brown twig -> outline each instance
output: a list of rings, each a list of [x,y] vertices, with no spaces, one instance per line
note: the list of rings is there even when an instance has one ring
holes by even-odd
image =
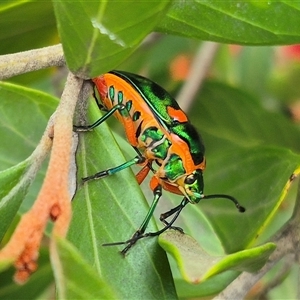
[[[53,138],[53,145],[48,168],[43,185],[33,206],[27,213],[23,215],[17,227],[10,240],[0,253],[0,260],[10,260],[15,261],[15,266],[17,270],[15,276],[15,280],[20,283],[24,283],[28,278],[32,272],[36,271],[37,265],[38,251],[44,231],[49,218],[55,222],[52,234],[54,236],[64,237],[67,232],[71,217],[71,200],[72,196],[69,190],[69,173],[71,162],[71,157],[74,153],[72,123],[75,108],[78,97],[83,81],[77,78],[70,73],[59,105],[51,122],[47,127],[47,131],[44,136],[48,136],[48,140]]]
[[[250,292],[252,298],[255,297],[255,299],[267,299],[268,297],[267,295],[269,291],[278,286],[282,283],[291,269],[292,265],[294,264],[294,260],[292,256],[288,256],[290,257],[284,257],[284,263],[282,267],[281,268],[269,282],[265,284],[260,284],[258,289],[259,290],[255,289],[256,285]],[[253,290],[257,290],[255,294],[251,293]]]
[[[205,42],[201,44],[201,45],[194,59],[191,64],[191,68],[185,83],[176,97],[177,101],[182,109],[186,112],[188,111],[194,99],[196,94],[200,88],[211,64],[219,46],[219,44],[212,42]]]
[[[0,80],[2,80],[18,75],[29,72],[46,68],[53,66],[61,66],[65,65],[65,61],[61,44],[38,49],[11,54],[4,55],[0,56]]]

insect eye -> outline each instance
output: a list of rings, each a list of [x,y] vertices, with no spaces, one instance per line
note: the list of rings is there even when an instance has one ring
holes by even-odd
[[[187,176],[185,180],[185,184],[191,185],[192,184],[196,181],[197,177],[196,179],[196,175],[195,177],[194,174],[190,174],[192,175]]]

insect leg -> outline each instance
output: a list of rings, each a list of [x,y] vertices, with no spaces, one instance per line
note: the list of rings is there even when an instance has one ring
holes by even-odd
[[[139,185],[142,183],[148,174],[150,170],[149,166],[148,165],[147,163],[135,176],[136,176],[136,179]]]
[[[155,202],[153,202],[145,219],[142,225],[138,231],[134,234],[132,238],[127,241],[123,242],[108,244],[104,244],[105,246],[110,245],[128,244],[121,252],[121,254],[125,255],[126,253],[139,239],[152,236],[157,236],[164,232],[165,231],[170,228],[173,228],[178,230],[183,233],[183,231],[181,228],[172,226],[173,224],[176,220],[182,210],[186,205],[189,202],[187,198],[184,198],[180,204],[166,213],[162,214],[160,218],[166,225],[165,227],[158,231],[154,232],[143,233],[143,229],[145,231],[146,228],[153,213],[159,199],[160,198],[158,198],[154,206],[155,207],[152,207],[154,203]],[[174,214],[176,214],[175,215],[170,222],[166,222],[165,219],[172,215]],[[144,224],[144,229],[143,227]]]
[[[139,239],[152,236],[158,236],[169,228],[173,228],[183,232],[181,228],[172,226],[178,217],[182,210],[189,202],[187,198],[184,198],[180,204],[174,208],[165,213],[161,214],[160,219],[166,226],[159,231],[153,232],[144,233],[149,222],[160,198],[162,193],[160,185],[157,190],[154,191],[154,199],[150,208],[142,224],[132,237],[132,238],[128,240],[123,242],[119,242],[103,244],[103,246],[108,246],[128,244],[121,252],[124,256],[126,253]],[[168,221],[164,220],[172,215],[175,215],[170,222],[166,222]]]
[[[162,194],[162,189],[160,185],[158,185],[154,191],[153,190],[154,196],[152,203],[146,216],[139,229],[133,234],[132,238],[126,241],[121,242],[107,243],[102,245],[105,246],[110,246],[126,244],[128,245],[121,251],[121,254],[125,255],[128,250],[140,239],[147,236],[149,236],[144,234],[144,233],[147,227],[155,209],[160,198]]]
[[[126,108],[125,107],[123,104],[117,104],[99,119],[94,123],[90,125],[82,126],[76,126],[74,125],[73,127],[76,132],[80,132],[89,131],[93,129],[98,126],[105,121],[117,111],[120,111]]]
[[[148,174],[150,170],[154,173],[156,173],[155,172],[152,166],[152,160],[148,160],[147,162],[142,168],[136,175],[136,179],[139,185],[142,183]],[[139,156],[143,156],[142,155],[140,151],[137,147],[133,146],[133,148]]]
[[[182,210],[189,202],[187,198],[184,198],[179,205],[165,213],[161,214],[160,219],[165,225],[165,227],[160,230],[156,232],[151,232],[144,234],[144,237],[151,236],[155,236],[159,235],[168,229],[171,228],[175,229],[183,233],[183,231],[180,227],[176,227],[172,226],[174,222],[175,222]],[[174,214],[175,214],[171,221],[169,222],[168,223],[165,219],[169,217]]]
[[[116,173],[131,166],[135,164],[143,163],[145,160],[145,158],[143,157],[136,156],[136,157],[116,167],[104,170],[97,173],[93,175],[83,178],[82,177],[83,182],[85,182],[91,180],[99,179]]]
[[[183,229],[179,227],[173,226],[172,225],[175,221],[179,215],[182,210],[189,202],[187,198],[184,198],[180,204],[174,208],[160,215],[160,221],[161,221],[165,224],[165,228],[162,228],[165,230],[169,228],[172,228],[177,230],[183,233]],[[174,214],[175,213],[176,213],[172,220],[169,222],[166,221],[167,218]]]
[[[140,239],[146,237],[159,235],[171,227],[176,220],[179,215],[181,211],[189,202],[187,198],[184,198],[180,204],[174,208],[160,216],[160,220],[165,224],[165,227],[158,231],[145,233],[145,231],[152,216],[159,200],[162,194],[162,186],[158,182],[156,177],[152,177],[150,185],[152,189],[154,194],[154,198],[150,208],[142,224],[132,237],[132,238],[122,243],[127,245],[121,252],[124,256],[128,250]],[[174,214],[176,214],[171,221],[167,222],[165,219]],[[182,232],[184,231],[181,228],[173,227]],[[112,243],[115,245],[120,243]]]
[[[131,239],[125,242],[127,245],[121,252],[121,254],[125,255],[128,250],[140,239],[144,237],[149,236],[144,234],[147,227],[156,207],[160,198],[162,194],[162,189],[160,185],[158,185],[154,191],[153,190],[154,196],[152,203],[146,216],[140,227],[134,234]]]

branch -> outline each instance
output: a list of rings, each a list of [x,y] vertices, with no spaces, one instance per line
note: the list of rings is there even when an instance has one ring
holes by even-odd
[[[176,98],[181,108],[186,112],[188,111],[194,99],[196,94],[199,90],[208,71],[212,63],[218,48],[219,48],[219,44],[212,42],[203,42],[200,47],[192,63],[191,64],[191,68],[185,83]]]
[[[49,138],[53,140],[53,144],[49,164],[43,185],[35,202],[32,207],[27,213],[23,215],[17,227],[10,240],[0,252],[0,260],[4,260],[15,261],[15,266],[17,270],[15,276],[15,280],[20,283],[24,283],[28,278],[32,272],[36,271],[37,265],[38,251],[45,228],[49,218],[55,222],[51,236],[57,236],[64,237],[67,232],[71,217],[71,199],[75,191],[74,184],[70,188],[70,176],[75,178],[76,172],[74,166],[75,160],[70,158],[74,156],[76,147],[73,143],[73,128],[72,124],[74,111],[78,97],[83,81],[77,78],[70,73],[59,105],[54,115],[49,122],[47,129],[42,139],[43,144],[49,142]],[[70,175],[70,169],[73,174]]]
[[[32,50],[11,54],[0,56],[0,80],[6,79],[14,76],[29,72],[46,68],[53,66],[64,66],[65,64],[62,47],[60,43],[58,45]]]
[[[255,294],[251,293],[252,298],[255,297],[255,299],[267,299],[268,297],[267,295],[269,291],[278,286],[284,281],[291,268],[294,263],[293,257],[286,257],[286,258],[282,267],[275,275],[274,278],[265,284],[260,285],[258,289],[251,289],[253,290],[251,291],[256,290]]]

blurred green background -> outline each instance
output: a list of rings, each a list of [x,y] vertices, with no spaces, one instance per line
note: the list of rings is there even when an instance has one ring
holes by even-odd
[[[227,43],[218,44],[204,81],[193,100],[186,110],[191,120],[200,132],[206,145],[208,166],[205,175],[206,193],[226,193],[235,195],[247,209],[248,215],[238,216],[228,203],[216,202],[187,207],[178,223],[207,250],[215,254],[237,251],[264,242],[282,226],[291,216],[296,195],[296,182],[292,187],[286,199],[283,199],[284,187],[293,171],[299,166],[300,135],[300,45],[275,46],[281,44],[289,44],[300,42],[297,8],[285,6],[283,2],[271,3],[270,8],[264,0],[260,4],[240,3],[241,14],[233,22],[229,17],[235,14],[234,0],[224,4],[214,0],[204,3],[193,2],[202,15],[198,28],[191,25],[187,20],[194,24],[198,22],[189,5],[182,7],[177,2],[170,5],[162,3],[160,7],[149,12],[150,25],[142,33],[129,32],[129,23],[134,18],[130,15],[118,23],[118,16],[122,16],[124,8],[115,9],[115,1],[103,8],[107,16],[114,16],[117,32],[128,37],[129,50],[125,49],[122,57],[110,52],[113,46],[108,43],[99,50],[99,61],[88,58],[82,47],[90,48],[81,40],[90,38],[85,23],[73,25],[72,11],[65,9],[74,4],[74,13],[82,8],[80,20],[89,15],[94,8],[85,6],[84,2],[60,1],[54,2],[55,14],[51,1],[0,1],[0,55],[18,52],[56,44],[62,39],[67,61],[72,70],[81,74],[93,74],[102,68],[107,71],[111,64],[114,68],[140,74],[158,83],[175,97],[180,92],[199,53],[208,44],[199,38]],[[13,166],[29,156],[40,138],[46,124],[47,119],[56,107],[55,99],[50,99],[46,108],[39,106],[40,113],[28,104],[28,113],[42,115],[42,120],[32,120],[32,115],[24,116],[22,126],[28,139],[28,145],[17,135],[9,134],[8,128],[13,128],[12,133],[17,131],[19,120],[15,116],[18,97],[1,94],[1,105],[3,113],[0,123],[0,133],[5,150],[1,151],[1,170]],[[45,277],[36,275],[27,287],[17,287],[11,281],[11,269],[0,275],[0,299],[12,299],[25,293],[33,299],[47,299],[53,297],[53,289],[49,283],[52,279],[46,249],[42,256],[41,269]],[[11,78],[7,81],[38,90],[59,98],[62,92],[68,70],[63,67],[38,71]],[[266,294],[267,299],[295,299],[299,271],[296,267],[288,270],[279,285]],[[171,261],[177,292],[180,298],[187,298],[206,295],[206,291],[185,285],[175,266]],[[23,214],[30,206],[41,184],[44,172],[44,170],[31,188],[18,213]],[[271,282],[277,269],[266,275],[251,292],[248,299],[257,299],[260,289]],[[161,206],[156,210],[157,216],[167,210],[170,204],[176,205],[180,200],[165,193]],[[272,23],[264,35],[264,18],[268,8],[270,16],[282,24],[271,32]],[[252,29],[249,22],[243,27],[237,21],[242,22],[242,16],[248,21],[252,17],[261,25],[259,33]],[[123,130],[115,120],[108,120],[110,127],[118,134],[123,135]],[[127,158],[133,154],[122,139],[119,143]],[[2,243],[6,242],[19,217],[17,215]],[[142,187],[147,199],[152,199],[146,182]],[[105,161],[105,155],[95,149],[94,155]],[[70,37],[67,24],[74,28],[74,36]],[[288,27],[289,35],[277,34],[276,30],[286,31]],[[97,52],[93,48],[91,57],[97,57]],[[137,21],[131,28],[142,27]],[[215,293],[222,288],[218,286],[211,290]],[[8,97],[17,102],[11,106]],[[116,55],[112,63],[109,59],[110,55]],[[74,232],[71,228],[70,236],[74,239]],[[159,23],[159,16],[165,15]],[[258,230],[261,235],[256,239]],[[273,11],[280,11],[276,16]],[[143,10],[143,6],[135,8]],[[18,142],[13,144],[15,138]]]

